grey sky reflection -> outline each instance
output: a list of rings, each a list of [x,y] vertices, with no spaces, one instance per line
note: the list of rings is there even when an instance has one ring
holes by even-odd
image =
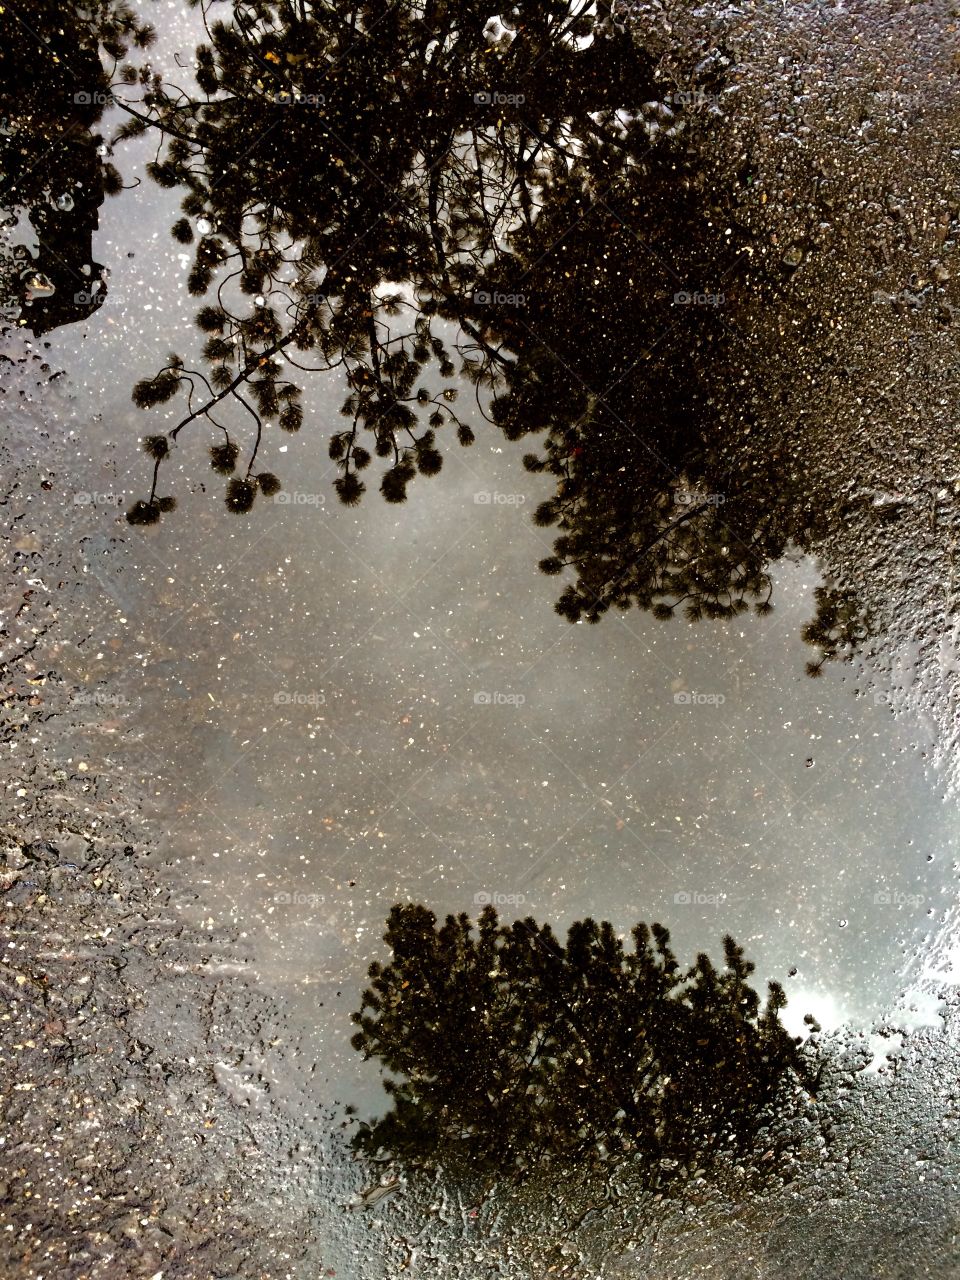
[[[353,999],[393,901],[420,898],[438,910],[477,910],[483,895],[500,895],[501,912],[566,922],[587,912],[627,928],[640,918],[668,924],[682,958],[732,932],[747,947],[762,977],[780,977],[792,998],[788,1014],[867,1020],[898,1000],[911,959],[954,902],[955,811],[941,802],[920,756],[922,729],[858,688],[849,669],[807,680],[799,628],[810,615],[814,568],[805,562],[779,566],[773,617],[691,627],[632,613],[572,628],[553,613],[556,584],[535,571],[550,539],[528,519],[541,491],[519,464],[520,447],[503,444],[476,416],[477,447],[448,452],[442,476],[417,485],[399,512],[373,498],[349,512],[335,503],[323,441],[343,394],[334,378],[313,381],[305,429],[266,463],[283,479],[286,501],[262,501],[245,520],[225,514],[217,484],[201,493],[203,438],[186,439],[179,453],[179,513],[148,535],[130,531],[107,502],[89,516],[111,568],[99,572],[98,636],[117,640],[110,659],[132,694],[127,743],[153,794],[165,835],[161,854],[201,881],[198,897],[183,906],[200,920],[234,924],[248,935],[257,969],[274,980],[303,987],[307,1007],[321,987]],[[97,419],[79,447],[78,487],[130,494],[143,480],[135,442],[147,423],[129,402],[129,386],[171,345],[187,352],[193,339],[183,306],[183,267],[166,232],[171,212],[154,188],[106,204],[96,252],[114,265],[114,299],[85,324],[52,335],[54,352],[76,376],[77,416]],[[326,1041],[327,1062],[344,1055],[345,1039]],[[139,226],[136,257],[126,257],[131,218]],[[329,1029],[334,1037],[346,1028],[345,1007]]]

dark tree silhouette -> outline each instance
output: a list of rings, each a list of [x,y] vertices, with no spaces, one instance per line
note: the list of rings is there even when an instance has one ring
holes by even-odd
[[[703,106],[723,84],[719,57],[693,66],[682,93],[661,82],[636,30],[619,22],[615,6],[566,0],[517,6],[507,29],[483,3],[366,5],[339,0],[303,7],[273,0],[235,6],[203,0],[208,39],[197,51],[197,92],[144,75],[145,93],[126,102],[125,135],[157,130],[165,143],[149,170],[158,184],[185,192],[173,236],[196,250],[188,287],[199,298],[204,366],[188,369],[177,353],[133,390],[144,410],[184,401],[171,426],[143,440],[154,467],[150,492],[127,512],[132,523],[153,524],[174,502],[158,491],[160,471],[181,431],[203,425],[211,431],[210,466],[226,478],[227,509],[242,515],[282,483],[268,466],[271,432],[297,432],[304,421],[302,386],[311,372],[339,369],[345,382],[344,423],[328,440],[342,502],[359,502],[377,457],[382,498],[402,503],[412,478],[441,471],[445,436],[469,446],[474,430],[455,410],[455,377],[474,385],[480,411],[510,438],[540,437],[525,465],[555,478],[555,493],[535,513],[538,524],[557,527],[554,550],[539,566],[549,575],[573,571],[556,607],[570,621],[596,621],[609,609],[648,608],[658,617],[723,618],[771,608],[769,566],[790,545],[811,549],[823,520],[804,498],[803,458],[783,459],[764,431],[759,397],[741,392],[745,368],[763,363],[738,319],[752,308],[769,306],[793,268],[754,251],[736,213],[750,170],[716,190],[703,177],[711,125]]]
[[[0,64],[4,97],[0,135],[0,207],[12,218],[25,215],[37,240],[36,257],[21,246],[0,259],[0,306],[5,317],[31,329],[38,336],[59,325],[79,320],[101,306],[108,290],[100,264],[92,261],[92,236],[104,196],[121,190],[120,175],[107,158],[108,149],[95,129],[111,99],[111,81],[135,82],[138,73],[124,60],[132,46],[147,48],[154,34],[122,0],[95,0],[84,7],[22,0],[3,19]]]
[[[527,469],[556,476],[556,495],[535,511],[537,524],[558,526],[555,554],[540,563],[544,572],[558,574],[572,566],[577,576],[558,601],[558,611],[570,619],[596,621],[608,608],[640,605],[666,620],[680,607],[689,619],[733,617],[752,601],[760,613],[770,609],[769,563],[810,532],[794,484],[785,484],[776,456],[743,446],[749,435],[727,433],[720,413],[718,387],[735,383],[744,343],[730,326],[746,271],[736,235],[716,236],[691,156],[671,147],[652,152],[642,166],[621,165],[598,196],[598,176],[585,166],[568,177],[532,230],[517,236],[517,251],[508,261],[512,270],[536,284],[511,342],[518,355],[504,376],[508,391],[494,399],[491,414],[511,439],[546,428],[545,446],[525,458]]]
[[[390,964],[370,966],[371,985],[353,1019],[359,1025],[353,1047],[383,1064],[392,1111],[358,1133],[361,1146],[421,1155],[462,1152],[476,1163],[510,1168],[548,1158],[568,1159],[600,1148],[680,1161],[750,1144],[750,1133],[783,1091],[810,1085],[803,1055],[778,1018],[786,999],[779,985],[771,982],[765,1006],[747,982],[753,968],[731,937],[724,938],[724,967],[717,971],[705,954],[682,973],[663,927],[639,924],[632,930],[633,950],[626,950],[610,924],[585,920],[572,925],[562,946],[550,928],[529,918],[504,926],[491,906],[483,910],[475,929],[466,915],[448,916],[442,926],[424,905],[394,906],[384,936],[393,954]]]
[[[543,189],[569,161],[563,139],[574,123],[591,148],[607,146],[607,132],[592,117],[620,106],[619,85],[629,84],[639,103],[652,92],[649,62],[613,20],[609,6],[523,4],[515,12],[513,38],[491,41],[491,8],[470,0],[456,6],[321,4],[302,9],[270,2],[238,7],[231,22],[209,21],[210,42],[198,49],[198,97],[189,99],[156,83],[131,112],[127,135],[155,126],[169,138],[165,154],[150,170],[159,183],[188,189],[174,234],[183,243],[197,242],[190,292],[214,296],[198,313],[209,371],[186,370],[176,357],[134,389],[137,403],[150,408],[188,391],[187,411],[168,433],[172,439],[196,419],[205,419],[219,435],[210,457],[215,470],[232,473],[226,502],[233,511],[249,510],[262,483],[256,470],[265,423],[293,432],[302,424],[300,376],[310,369],[342,368],[350,393],[343,408],[346,425],[330,442],[341,500],[353,504],[365,490],[361,473],[375,454],[386,461],[379,488],[387,501],[401,501],[414,474],[434,475],[443,464],[436,433],[449,422],[464,446],[474,437],[452,408],[456,390],[425,385],[428,366],[446,382],[457,372],[449,342],[455,342],[461,372],[479,384],[498,382],[511,357],[484,336],[476,319],[518,219],[532,227]],[[233,406],[251,426],[245,459],[220,411]],[[151,522],[160,516],[155,486],[130,514],[134,522]]]
[[[854,591],[834,585],[818,586],[814,592],[816,611],[814,619],[803,628],[802,639],[820,651],[820,657],[806,663],[807,674],[813,677],[820,676],[824,665],[829,659],[852,656],[871,635],[873,625],[870,617]]]

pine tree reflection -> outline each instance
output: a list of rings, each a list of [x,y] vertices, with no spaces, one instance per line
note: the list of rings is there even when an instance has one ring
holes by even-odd
[[[602,1152],[633,1152],[657,1161],[704,1162],[712,1153],[748,1148],[754,1128],[785,1093],[810,1084],[803,1055],[778,1018],[786,1000],[779,984],[770,983],[765,1005],[747,982],[753,968],[731,937],[724,938],[724,967],[718,970],[703,953],[686,973],[680,969],[663,926],[638,924],[632,931],[632,948],[625,948],[608,922],[577,921],[562,945],[549,927],[528,919],[504,926],[491,906],[484,909],[475,928],[466,915],[449,916],[439,928],[434,914],[421,904],[393,907],[384,934],[393,959],[370,967],[371,988],[364,993],[353,1047],[383,1066],[393,1109],[357,1135],[360,1147],[418,1156],[465,1155],[476,1165],[516,1169],[548,1158],[568,1160]]]
[[[157,132],[163,145],[148,170],[158,184],[184,193],[173,237],[194,250],[188,290],[203,301],[195,319],[204,336],[202,367],[189,369],[177,353],[133,390],[144,410],[184,400],[172,426],[145,435],[154,482],[127,514],[132,524],[154,524],[175,500],[157,490],[161,468],[182,430],[208,428],[210,466],[225,479],[226,507],[241,515],[282,485],[267,461],[276,432],[297,432],[304,423],[303,384],[313,371],[338,371],[346,386],[342,425],[328,441],[340,500],[356,504],[375,469],[382,498],[402,503],[412,480],[441,471],[447,435],[469,447],[475,430],[456,410],[457,380],[476,384],[478,402],[508,438],[538,437],[525,465],[554,478],[556,491],[535,516],[557,534],[543,572],[569,575],[556,607],[569,620],[597,621],[608,609],[649,608],[657,617],[722,618],[771,608],[770,566],[790,544],[810,549],[822,519],[804,499],[803,458],[781,459],[753,395],[727,412],[753,356],[742,314],[775,298],[785,268],[755,254],[736,217],[737,192],[710,190],[703,176],[701,106],[722,88],[721,59],[698,63],[683,94],[657,82],[654,61],[613,4],[521,3],[504,19],[479,2],[371,5],[332,0],[307,7],[268,0],[239,4],[203,0],[208,40],[197,49],[195,91],[125,67],[107,81],[129,119],[120,136]],[[123,7],[103,6],[102,45],[118,59],[126,39],[148,44],[151,35]],[[850,651],[863,627],[839,631],[819,616],[809,636],[826,657]],[[55,323],[67,293],[33,306],[37,324]],[[97,172],[84,170],[84,200],[99,200]],[[69,164],[93,165],[88,140]]]
[[[120,79],[136,79],[132,68],[117,69],[132,43],[145,48],[153,33],[126,4],[100,0],[83,8],[23,0],[4,18],[4,38],[0,43],[0,73],[5,88],[0,133],[0,202],[9,228],[21,221],[12,246],[0,255],[0,314],[41,335],[60,325],[75,322],[99,308],[107,294],[102,266],[92,260],[92,240],[104,194],[121,190],[120,174],[105,158],[107,149],[95,129],[111,99],[111,76],[102,68],[100,49]]]

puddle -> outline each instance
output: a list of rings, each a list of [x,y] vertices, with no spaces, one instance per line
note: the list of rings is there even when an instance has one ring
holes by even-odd
[[[808,1014],[846,1046],[828,1121],[809,1121],[802,1203],[826,1205],[821,1238],[806,1250],[745,1191],[687,1186],[692,1222],[628,1189],[621,1205],[644,1204],[641,1226],[585,1228],[595,1208],[555,1173],[565,1229],[524,1254],[556,1274],[657,1275],[808,1275],[827,1258],[858,1204],[856,1115],[868,1098],[897,1099],[859,1158],[879,1190],[940,1214],[955,1173],[942,1150],[957,1116],[939,1089],[953,1059],[949,1008],[958,979],[956,653],[953,565],[959,469],[948,426],[957,370],[951,354],[957,191],[942,178],[953,126],[915,187],[895,174],[911,144],[897,122],[918,115],[932,148],[954,89],[915,108],[879,100],[871,77],[911,45],[913,17],[800,8],[773,39],[773,22],[717,11],[713,22],[740,60],[710,45],[711,78],[676,80],[712,29],[704,13],[677,6],[675,33],[644,4],[634,8],[673,98],[632,102],[617,126],[620,151],[643,129],[650,208],[625,216],[635,174],[599,194],[593,173],[581,192],[602,205],[548,236],[567,195],[555,172],[542,222],[525,228],[496,276],[479,253],[460,330],[482,354],[495,337],[517,360],[512,402],[499,413],[463,373],[420,372],[444,413],[441,474],[428,456],[400,505],[382,501],[378,453],[356,506],[338,500],[349,465],[326,451],[347,391],[341,368],[302,376],[302,431],[264,430],[261,465],[282,487],[262,483],[249,514],[229,512],[205,431],[183,430],[158,468],[159,495],[176,494],[176,507],[142,528],[124,514],[149,496],[152,467],[139,438],[174,428],[183,407],[135,407],[130,390],[176,350],[188,369],[208,367],[188,285],[197,245],[222,232],[214,192],[179,239],[170,237],[184,192],[146,180],[102,201],[60,193],[54,216],[100,224],[47,282],[11,307],[9,392],[15,597],[58,614],[49,649],[67,700],[65,718],[37,726],[31,745],[138,798],[147,866],[169,889],[177,923],[225,950],[204,964],[210,979],[248,983],[281,1011],[297,1054],[246,1046],[211,1063],[212,1081],[234,1109],[348,1104],[364,1119],[384,1110],[380,1072],[351,1048],[352,1020],[394,903],[550,923],[558,934],[588,916],[626,936],[638,920],[665,924],[684,968],[731,933],[756,966],[755,984],[782,983],[790,1034],[809,1035]],[[516,1242],[543,1230],[544,1185],[514,1206],[473,1186],[355,1169],[332,1147],[339,1207],[318,1209],[326,1229],[355,1209],[338,1275],[379,1275],[385,1260],[414,1274],[498,1266]],[[675,202],[657,154],[716,115],[717,158],[703,162],[696,195]],[[173,11],[152,57],[169,74],[188,76],[196,15]],[[120,173],[144,178],[156,145],[134,137],[109,152]],[[40,272],[48,232],[33,242],[23,200],[6,229]],[[739,145],[749,154],[734,197],[704,197]],[[949,1275],[955,1242],[948,1231],[922,1240],[934,1275]],[[644,266],[643,290],[622,284],[601,246]],[[16,318],[65,294],[78,315],[48,311],[33,335]],[[860,62],[836,49],[853,24],[872,37]],[[831,151],[794,158],[839,113]],[[507,48],[515,26],[490,14],[487,43]],[[107,105],[86,127],[108,136],[123,114]],[[457,318],[448,297],[435,332],[455,343]],[[839,163],[863,155],[869,172],[844,186]],[[909,1134],[909,1174],[884,1155]],[[685,276],[662,264],[690,241]],[[661,235],[657,201],[684,220]],[[701,250],[690,228],[724,223]],[[60,861],[82,867],[84,849],[64,843]],[[848,290],[838,267],[869,262]],[[844,1245],[845,1275],[869,1274]],[[376,162],[387,164],[385,137],[373,129]],[[850,82],[852,100],[836,107],[834,87]],[[910,73],[934,55],[925,36]],[[267,311],[249,291],[232,305]],[[858,226],[837,211],[857,198]],[[371,308],[393,282],[384,268]]]

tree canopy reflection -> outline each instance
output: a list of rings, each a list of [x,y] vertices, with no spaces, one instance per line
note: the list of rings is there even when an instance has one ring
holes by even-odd
[[[532,918],[502,925],[493,907],[484,908],[475,929],[466,915],[448,916],[442,926],[424,905],[394,906],[384,936],[393,956],[389,964],[370,966],[371,986],[353,1020],[359,1025],[353,1047],[382,1064],[393,1109],[359,1133],[360,1146],[422,1156],[461,1151],[476,1163],[515,1168],[545,1159],[629,1151],[660,1160],[708,1159],[711,1153],[746,1147],[758,1122],[785,1092],[810,1085],[803,1055],[778,1018],[786,999],[780,985],[770,982],[765,1004],[747,981],[754,968],[731,937],[724,938],[724,966],[717,969],[705,953],[684,973],[670,948],[667,929],[637,924],[628,949],[608,922],[582,921],[571,925],[565,943]]]
[[[60,325],[76,321],[95,311],[106,297],[107,285],[101,265],[92,259],[92,235],[98,224],[98,211],[105,194],[114,194],[122,188],[121,176],[107,158],[109,149],[96,129],[111,98],[111,79],[130,84],[137,81],[137,73],[126,59],[131,47],[147,48],[154,33],[123,0],[95,0],[84,8],[68,5],[52,6],[40,0],[21,0],[3,24],[4,38],[0,45],[0,70],[4,86],[4,103],[0,128],[0,203],[8,229],[22,219],[16,242],[0,251],[0,316],[17,322],[39,336]]]
[[[825,518],[805,499],[803,458],[782,458],[744,371],[760,361],[745,315],[774,301],[796,263],[760,252],[737,219],[738,201],[751,182],[749,164],[722,189],[705,180],[702,159],[725,84],[720,50],[691,64],[683,82],[662,82],[641,37],[612,4],[525,3],[498,17],[483,3],[315,4],[202,2],[207,38],[196,52],[195,89],[125,65],[104,79],[127,118],[119,137],[158,132],[162,144],[148,170],[155,181],[183,197],[172,235],[194,253],[188,288],[197,297],[203,359],[194,369],[176,352],[135,386],[134,398],[145,410],[166,407],[142,443],[154,465],[151,489],[127,514],[133,524],[154,524],[176,501],[160,482],[162,467],[182,430],[208,429],[210,467],[224,477],[226,506],[241,515],[283,486],[270,461],[275,439],[305,424],[303,392],[312,372],[337,370],[344,383],[343,422],[328,434],[340,500],[354,505],[372,482],[387,502],[403,502],[411,481],[439,473],[448,444],[471,445],[475,427],[457,407],[458,390],[473,385],[481,414],[510,439],[531,438],[525,466],[552,478],[555,490],[534,518],[555,530],[555,546],[540,568],[565,579],[556,609],[572,622],[639,605],[660,617],[723,618],[771,608],[770,564],[790,545],[812,549]],[[852,650],[870,626],[862,610],[838,588],[808,630],[814,675],[827,657]],[[123,6],[105,5],[101,46],[119,60],[128,41],[148,46],[151,34]],[[83,189],[118,186],[114,170],[100,166]]]
[[[237,7],[229,22],[210,21],[210,43],[198,49],[198,84],[204,96],[186,100],[178,90],[151,92],[124,132],[137,133],[154,124],[169,136],[166,154],[149,170],[160,184],[188,189],[174,236],[197,247],[189,289],[216,297],[198,313],[209,374],[185,371],[177,357],[135,389],[135,399],[144,407],[163,402],[188,386],[200,401],[169,433],[170,438],[200,417],[224,433],[210,459],[215,469],[231,472],[226,501],[235,512],[248,510],[264,483],[255,468],[265,422],[292,432],[300,427],[303,370],[341,368],[350,393],[342,411],[348,423],[330,442],[341,500],[358,502],[373,453],[385,461],[379,487],[387,501],[401,502],[415,474],[435,475],[443,463],[436,432],[450,422],[465,446],[474,436],[451,408],[456,389],[420,384],[429,375],[447,383],[459,371],[481,386],[497,387],[513,364],[496,312],[485,311],[521,226],[531,231],[554,186],[567,172],[574,140],[604,165],[614,131],[596,122],[621,107],[622,84],[640,104],[652,91],[649,62],[604,7],[581,17],[568,3],[519,6],[513,28],[494,39],[489,6],[403,3],[387,7],[333,3],[300,11],[270,4]],[[249,415],[251,446],[243,451],[213,414],[225,401]],[[137,522],[158,517],[155,487],[130,515]],[[151,436],[147,448],[159,462],[167,445]]]

